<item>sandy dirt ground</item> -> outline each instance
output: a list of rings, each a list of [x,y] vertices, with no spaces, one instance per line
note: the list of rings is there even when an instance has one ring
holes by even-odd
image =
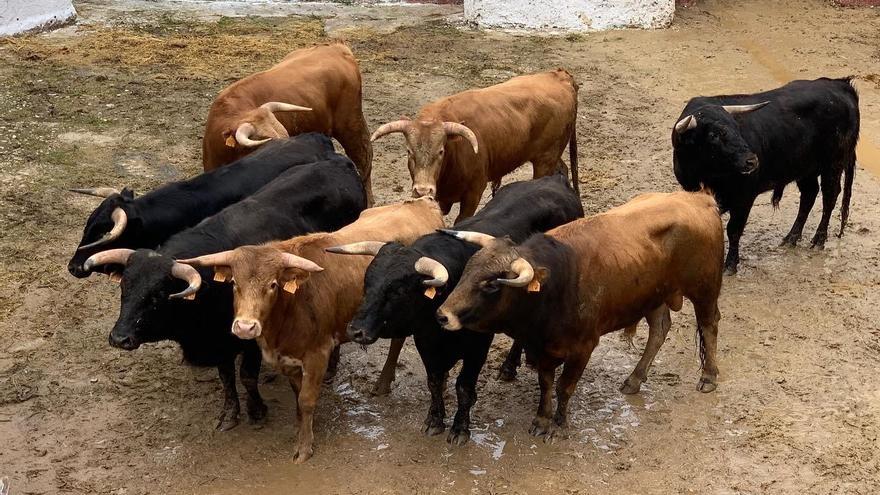
[[[208,8],[191,3],[78,1],[80,24],[49,34],[0,41],[0,445],[0,476],[10,476],[13,494],[93,493],[276,494],[532,493],[871,494],[880,492],[880,391],[875,375],[880,363],[880,10],[839,8],[818,0],[704,2],[678,12],[671,29],[546,37],[466,30],[455,7],[393,7],[263,6],[246,18],[240,5]],[[798,196],[792,187],[776,212],[762,196],[744,235],[739,275],[725,278],[721,302],[719,388],[707,396],[694,391],[699,374],[690,306],[674,316],[673,329],[639,396],[622,396],[617,389],[637,361],[647,333],[641,328],[633,350],[613,333],[600,343],[572,402],[572,423],[564,438],[548,446],[526,434],[537,401],[535,372],[524,368],[513,384],[494,379],[509,340],[498,337],[479,385],[471,443],[459,448],[419,432],[428,404],[423,368],[412,344],[407,343],[391,395],[377,399],[368,393],[383,361],[386,343],[371,347],[345,346],[338,375],[323,391],[316,419],[316,455],[304,466],[290,463],[296,430],[290,386],[265,371],[262,389],[270,409],[267,423],[221,433],[213,430],[222,397],[215,370],[186,367],[175,344],[147,345],[131,353],[108,347],[106,338],[118,312],[118,287],[99,277],[76,281],[65,270],[86,217],[97,201],[65,192],[67,187],[130,185],[140,192],[199,172],[202,124],[213,96],[231,81],[270,65],[288,51],[330,38],[346,38],[363,64],[367,120],[373,128],[440,96],[563,65],[581,82],[579,126],[581,191],[587,213],[601,212],[642,192],[677,189],[671,167],[670,129],[686,100],[693,95],[766,90],[792,78],[853,75],[861,95],[862,139],[850,224],[843,239],[832,238],[824,251],[776,247],[795,217]],[[410,190],[401,140],[391,137],[376,144],[373,183],[380,203],[397,201]],[[818,204],[804,236],[818,223]],[[528,178],[527,167],[509,178]]]

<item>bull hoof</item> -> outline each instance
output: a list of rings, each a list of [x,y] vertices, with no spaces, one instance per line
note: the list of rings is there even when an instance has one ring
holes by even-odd
[[[556,426],[550,418],[537,417],[534,418],[531,426],[529,432],[532,436],[543,437],[545,442],[552,443],[552,436],[555,434]]]
[[[732,276],[736,275],[738,270],[736,266],[725,266],[723,273],[726,276]]]
[[[423,429],[423,433],[427,436],[433,436],[441,434],[445,431],[445,423],[442,419],[434,418],[429,416],[425,421],[425,425]]]
[[[800,239],[800,236],[794,236],[788,233],[783,239],[780,244],[780,247],[796,247]]]
[[[709,393],[715,391],[717,387],[716,382],[715,384],[714,379],[704,377],[699,380],[697,386],[697,390],[703,393]]]
[[[266,405],[262,402],[258,402],[254,403],[248,403],[248,423],[252,425],[262,423],[266,417],[268,409]]]
[[[517,370],[509,368],[510,367],[503,366],[499,371],[497,375],[497,379],[501,381],[508,382],[512,382],[516,380],[517,374]]]
[[[221,431],[227,431],[232,429],[236,427],[239,423],[238,412],[224,412],[218,420],[216,427],[215,425],[216,430]]]
[[[447,442],[453,445],[457,446],[461,446],[467,443],[470,438],[470,434],[469,430],[465,429],[456,429],[454,426],[450,431],[447,437]]]
[[[641,381],[631,376],[625,380],[625,381],[620,388],[620,390],[623,394],[630,395],[636,394],[640,391]]]
[[[382,381],[377,381],[371,391],[372,396],[385,396],[390,394],[391,388],[390,382]]]
[[[311,446],[307,447],[299,447],[294,455],[293,463],[297,464],[301,464],[305,462],[311,458],[313,454],[313,450]]]

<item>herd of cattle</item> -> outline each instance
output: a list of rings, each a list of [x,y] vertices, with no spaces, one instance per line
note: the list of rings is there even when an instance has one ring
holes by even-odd
[[[203,174],[136,196],[130,189],[78,189],[74,191],[106,198],[89,217],[68,271],[80,279],[98,271],[121,284],[120,314],[109,336],[110,345],[130,351],[149,341],[176,340],[189,364],[217,367],[226,396],[217,427],[223,431],[237,425],[240,411],[234,360],[241,353],[240,379],[247,392],[248,420],[261,421],[268,412],[257,387],[263,360],[288,377],[297,397],[298,436],[295,461],[303,462],[313,454],[312,422],[322,382],[335,373],[340,344],[351,341],[366,345],[384,337],[393,342],[375,391],[388,393],[403,340],[412,335],[425,368],[431,400],[423,431],[434,436],[446,430],[445,388],[450,369],[463,361],[456,383],[457,408],[447,439],[456,444],[467,443],[477,381],[495,333],[504,332],[515,340],[498,378],[514,380],[522,352],[539,373],[540,400],[530,433],[550,439],[566,423],[569,400],[601,335],[623,328],[630,337],[640,319],[647,319],[649,335],[643,356],[620,390],[637,393],[684,297],[694,305],[702,370],[697,389],[707,393],[716,389],[718,306],[723,271],[736,272],[739,241],[755,197],[770,190],[777,205],[787,184],[795,181],[801,193],[799,214],[783,243],[797,244],[821,185],[824,211],[812,244],[821,248],[826,240],[829,221],[844,179],[840,234],[847,223],[859,129],[858,97],[848,78],[799,81],[760,94],[693,98],[673,127],[674,173],[685,192],[643,194],[617,208],[585,218],[578,189],[576,120],[578,85],[565,69],[517,77],[496,86],[459,93],[425,105],[415,118],[385,123],[370,136],[363,113],[360,69],[349,47],[336,43],[295,51],[275,67],[243,79],[222,91],[210,109],[203,139]],[[371,141],[396,132],[405,137],[413,199],[371,209]],[[504,175],[526,162],[533,164],[534,179],[498,187]],[[461,203],[454,230],[444,229],[444,217],[455,203]],[[729,211],[727,260],[720,213]],[[477,213],[478,202],[491,181],[493,198]],[[556,409],[551,408],[555,369],[565,365],[556,385]],[[336,153],[329,136],[339,141],[349,158]],[[560,159],[567,145],[570,151],[569,167]]]

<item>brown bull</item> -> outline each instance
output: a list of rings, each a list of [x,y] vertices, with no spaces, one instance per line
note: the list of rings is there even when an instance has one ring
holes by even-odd
[[[459,232],[454,235],[484,246],[468,263],[458,285],[437,312],[438,321],[449,331],[465,327],[486,332],[499,327],[524,345],[528,359],[537,365],[541,393],[538,410],[530,432],[551,439],[556,429],[566,424],[569,400],[601,335],[636,324],[642,317],[647,317],[650,333],[643,356],[620,390],[636,394],[671,325],[668,309],[679,310],[685,297],[693,303],[697,322],[702,370],[697,389],[705,393],[715,390],[718,370],[716,360],[718,310],[717,301],[721,289],[724,240],[717,206],[711,194],[678,192],[669,194],[646,194],[610,211],[563,225],[546,233],[533,236],[521,245],[482,234]],[[565,365],[556,387],[558,405],[551,420],[551,397],[555,369],[561,364]]]
[[[391,133],[404,133],[414,197],[435,196],[444,214],[448,213],[453,203],[461,202],[460,212],[456,222],[473,215],[488,183],[493,181],[493,191],[504,176],[526,162],[532,162],[534,178],[546,176],[565,166],[561,159],[565,146],[569,145],[573,187],[578,190],[577,167],[577,148],[575,128],[578,86],[571,75],[562,68],[550,72],[521,76],[491,87],[467,91],[438,100],[423,107],[416,118],[387,123],[375,131],[370,140],[374,140]]]
[[[373,241],[408,243],[443,226],[438,205],[430,197],[398,204],[365,210],[357,221],[333,233],[318,233],[258,246],[251,246],[183,261],[199,266],[214,266],[217,279],[233,281],[235,319],[232,328],[234,334],[243,339],[256,339],[263,353],[264,360],[274,365],[288,377],[297,395],[297,416],[300,422],[295,460],[302,463],[312,455],[313,434],[312,430],[313,414],[331,353],[338,344],[348,341],[346,327],[362,300],[364,275],[373,256],[334,256],[324,252],[327,248],[369,239]]]
[[[206,172],[236,160],[270,139],[290,136],[306,132],[321,132],[337,139],[358,169],[366,189],[368,202],[372,202],[370,176],[371,172],[372,152],[368,128],[362,112],[362,82],[358,64],[350,49],[342,43],[333,43],[290,52],[281,62],[269,69],[244,78],[221,91],[210,108],[203,140],[203,167]]]

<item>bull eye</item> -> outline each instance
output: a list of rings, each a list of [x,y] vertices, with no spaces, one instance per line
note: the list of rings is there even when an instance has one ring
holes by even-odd
[[[272,290],[276,290],[278,286],[278,284],[276,280],[273,280],[269,285],[270,289]]]
[[[487,294],[493,294],[499,290],[499,285],[493,278],[492,280],[488,280],[481,282],[480,287],[481,291]]]

